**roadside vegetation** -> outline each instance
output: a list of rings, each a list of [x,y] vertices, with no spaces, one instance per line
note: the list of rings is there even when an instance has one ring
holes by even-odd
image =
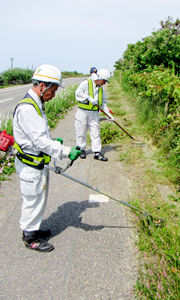
[[[180,299],[180,293],[180,209],[180,178],[179,174],[180,156],[180,78],[180,20],[173,21],[169,16],[165,22],[161,21],[161,28],[137,43],[128,45],[123,57],[115,65],[116,69],[109,91],[113,95],[119,87],[119,96],[113,102],[123,102],[126,108],[126,115],[121,117],[121,121],[132,136],[142,139],[149,145],[149,151],[142,147],[128,147],[126,138],[122,140],[123,146],[119,153],[119,159],[134,175],[133,183],[136,187],[136,193],[132,195],[131,204],[151,214],[155,217],[160,217],[165,220],[164,227],[149,226],[135,214],[135,222],[138,229],[136,243],[139,249],[138,253],[139,257],[138,279],[133,291],[138,299]],[[162,195],[162,187],[170,187],[173,192],[166,197]]]
[[[23,84],[27,84],[32,82],[31,78],[34,72],[34,70],[27,69],[15,68],[14,69],[10,69],[0,74],[0,88],[6,87],[14,85]]]
[[[13,69],[8,69],[8,70],[1,73],[0,76],[0,88],[2,88],[15,85],[26,84],[31,83],[32,81],[31,79],[35,70],[33,69],[27,69],[15,68]],[[62,77],[65,78],[73,77],[77,77],[86,76],[82,73],[79,73],[76,71],[71,72],[67,71],[63,71],[65,72],[62,72]]]

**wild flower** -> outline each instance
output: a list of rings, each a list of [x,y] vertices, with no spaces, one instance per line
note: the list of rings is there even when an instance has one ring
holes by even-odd
[[[162,283],[163,282],[158,281],[158,290],[162,291],[163,293],[164,289]]]
[[[165,270],[163,268],[162,274],[164,278],[167,278],[167,275]]]
[[[173,296],[172,295],[172,294],[170,290],[169,289],[168,287],[168,291],[169,295]]]
[[[8,163],[8,166],[11,167],[11,163]]]
[[[152,276],[153,278],[154,275],[152,269],[148,269],[148,271],[151,277]]]
[[[0,167],[0,174],[2,174],[3,170],[3,166],[1,169]]]
[[[157,290],[156,294],[159,300],[160,298],[161,300],[161,297],[158,291]]]

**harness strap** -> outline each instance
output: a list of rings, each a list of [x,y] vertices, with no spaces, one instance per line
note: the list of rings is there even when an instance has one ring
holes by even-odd
[[[37,155],[32,155],[24,152],[19,145],[18,145],[16,141],[13,146],[17,151],[18,149],[18,153],[16,154],[19,160],[25,164],[32,167],[40,170],[44,168],[44,164],[48,164],[50,162],[51,158],[50,156],[42,152],[40,152],[40,154],[36,156]],[[28,104],[33,105],[39,115],[42,117],[42,115],[39,107],[35,101],[31,98],[25,98],[19,102],[15,108],[13,115],[13,117],[14,117],[17,107],[22,104]],[[34,162],[35,159],[38,163],[38,164]]]
[[[98,109],[98,107],[97,106],[93,106],[91,102],[88,101],[87,103],[83,103],[79,102],[78,107],[85,110],[90,110],[97,111]],[[88,93],[90,97],[94,98],[93,81],[91,79],[87,79],[88,83]],[[98,105],[102,105],[103,91],[101,86],[98,90]]]

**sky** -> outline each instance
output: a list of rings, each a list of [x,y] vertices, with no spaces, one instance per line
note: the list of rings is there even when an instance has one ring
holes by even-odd
[[[145,37],[151,35],[152,31],[160,28],[160,20],[164,21],[170,16],[175,20],[180,17],[180,0],[63,0],[55,0],[51,1],[43,0],[0,0],[0,74],[11,67],[11,58],[13,58],[13,67],[33,69],[34,70],[43,64],[50,64],[56,66],[62,71],[76,71],[81,73],[88,74],[91,67],[95,67],[99,70],[105,68],[112,72],[116,61],[122,58],[128,44],[135,43]]]

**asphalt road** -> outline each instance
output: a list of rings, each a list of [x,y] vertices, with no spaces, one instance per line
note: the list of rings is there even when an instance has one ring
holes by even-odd
[[[32,250],[26,249],[21,239],[22,233],[19,227],[19,222],[21,206],[21,195],[19,187],[19,180],[17,174],[13,174],[10,181],[1,182],[0,191],[0,258],[0,299],[7,300],[35,300],[39,299],[48,300],[133,300],[131,289],[136,280],[137,273],[136,268],[137,264],[135,254],[137,250],[134,245],[134,230],[128,219],[129,212],[128,208],[109,199],[108,203],[89,203],[89,196],[97,193],[62,176],[50,171],[50,187],[48,201],[42,225],[42,229],[50,228],[52,234],[50,241],[56,249],[49,253],[40,253]],[[87,149],[87,158],[83,160],[79,158],[66,173],[113,196],[128,202],[131,195],[131,186],[129,178],[122,165],[117,159],[118,154],[117,149],[121,145],[107,145],[101,150],[109,158],[108,162],[95,161],[89,145]],[[52,131],[52,137],[63,137],[65,146],[75,146],[75,139],[74,120],[77,107],[74,107],[65,118],[60,121],[56,129]],[[68,159],[64,159],[57,164],[62,167],[66,166]]]
[[[26,84],[28,85],[23,85],[12,87],[0,89],[0,112],[1,116],[4,115],[8,114],[12,114],[16,105],[25,95],[30,87],[32,87],[32,84]],[[81,77],[74,77],[76,78],[71,78],[63,79],[62,83],[65,88],[71,85],[78,83],[79,83],[84,79]],[[58,93],[59,93],[64,89],[60,88],[59,88],[57,92]]]

